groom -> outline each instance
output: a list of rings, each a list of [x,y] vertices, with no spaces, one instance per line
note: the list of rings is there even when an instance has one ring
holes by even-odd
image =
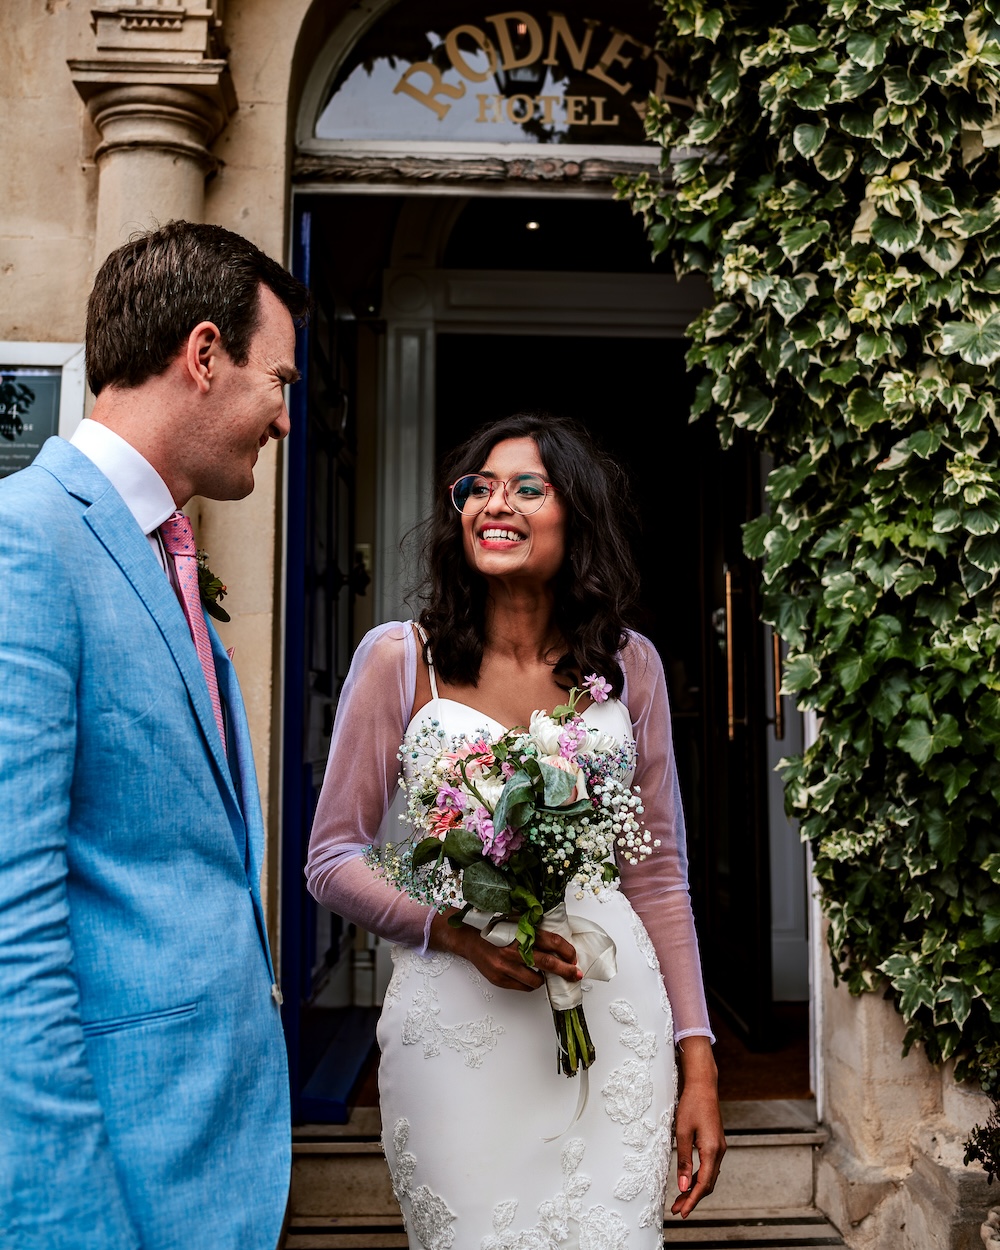
[[[245,712],[232,663],[202,610],[194,539],[182,509],[193,496],[233,500],[250,494],[258,451],[290,430],[283,388],[296,379],[294,324],[308,311],[306,288],[248,241],[216,226],[173,222],[116,250],[102,266],[89,299],[86,338],[88,380],[97,402],[70,442],[50,438],[32,465],[0,482],[0,1246],[22,1250],[273,1250],[280,1236],[289,1179],[290,1127],[285,1052],[259,889],[264,836]]]

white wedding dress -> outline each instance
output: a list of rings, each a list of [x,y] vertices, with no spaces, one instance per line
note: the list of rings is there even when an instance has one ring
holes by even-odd
[[[568,1078],[558,1069],[556,1033],[545,989],[526,992],[496,988],[464,959],[426,949],[432,911],[397,891],[373,872],[363,854],[367,847],[406,836],[398,818],[406,803],[396,778],[412,756],[406,740],[423,722],[436,720],[445,735],[499,734],[505,727],[465,704],[437,696],[432,674],[432,700],[411,718],[417,651],[409,624],[375,630],[362,645],[342,696],[330,759],[313,829],[306,873],[310,891],[325,905],[391,942],[394,966],[378,1028],[380,1101],[385,1154],[413,1250],[659,1250],[676,1098],[675,1041],[692,1033],[711,1036],[687,888],[683,833],[662,669],[649,643],[637,635],[623,654],[624,699],[587,707],[585,721],[625,743],[636,738],[646,825],[662,845],[650,861],[622,870],[622,888],[606,888],[597,896],[567,897],[567,911],[600,925],[616,944],[617,971],[610,981],[583,980],[583,1005],[597,1058],[589,1070]],[[371,743],[379,765],[359,764],[361,741]]]

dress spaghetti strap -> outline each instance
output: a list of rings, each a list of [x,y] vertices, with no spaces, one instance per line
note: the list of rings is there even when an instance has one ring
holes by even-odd
[[[415,623],[416,629],[424,645],[424,651],[428,668],[428,672],[432,697],[432,700],[436,703],[439,697],[438,692],[432,653],[428,643],[428,637],[424,629],[419,623]]]

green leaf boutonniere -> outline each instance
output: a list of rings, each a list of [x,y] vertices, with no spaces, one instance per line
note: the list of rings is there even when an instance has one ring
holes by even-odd
[[[220,601],[227,593],[227,586],[208,568],[208,557],[205,551],[199,549],[196,554],[198,566],[198,574],[200,595],[206,611],[217,620],[228,622],[231,618],[229,614],[221,605]]]

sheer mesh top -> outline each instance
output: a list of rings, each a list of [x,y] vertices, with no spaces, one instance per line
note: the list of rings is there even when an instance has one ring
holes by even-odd
[[[366,848],[391,836],[401,807],[399,747],[412,722],[417,670],[417,640],[412,622],[388,622],[368,632],[357,648],[339,702],[324,781],[315,814],[305,872],[310,893],[327,908],[384,939],[425,950],[434,910],[409,898],[376,875],[363,857]],[[694,1034],[713,1037],[708,1016],[688,886],[685,826],[673,752],[668,698],[661,660],[649,640],[633,632],[618,658],[626,679],[621,701],[588,708],[603,718],[618,712],[631,726],[638,754],[634,782],[640,789],[644,807],[643,821],[660,847],[638,865],[620,864],[621,888],[646,927],[656,951],[675,1018],[675,1041]],[[482,723],[496,721],[469,709]]]

